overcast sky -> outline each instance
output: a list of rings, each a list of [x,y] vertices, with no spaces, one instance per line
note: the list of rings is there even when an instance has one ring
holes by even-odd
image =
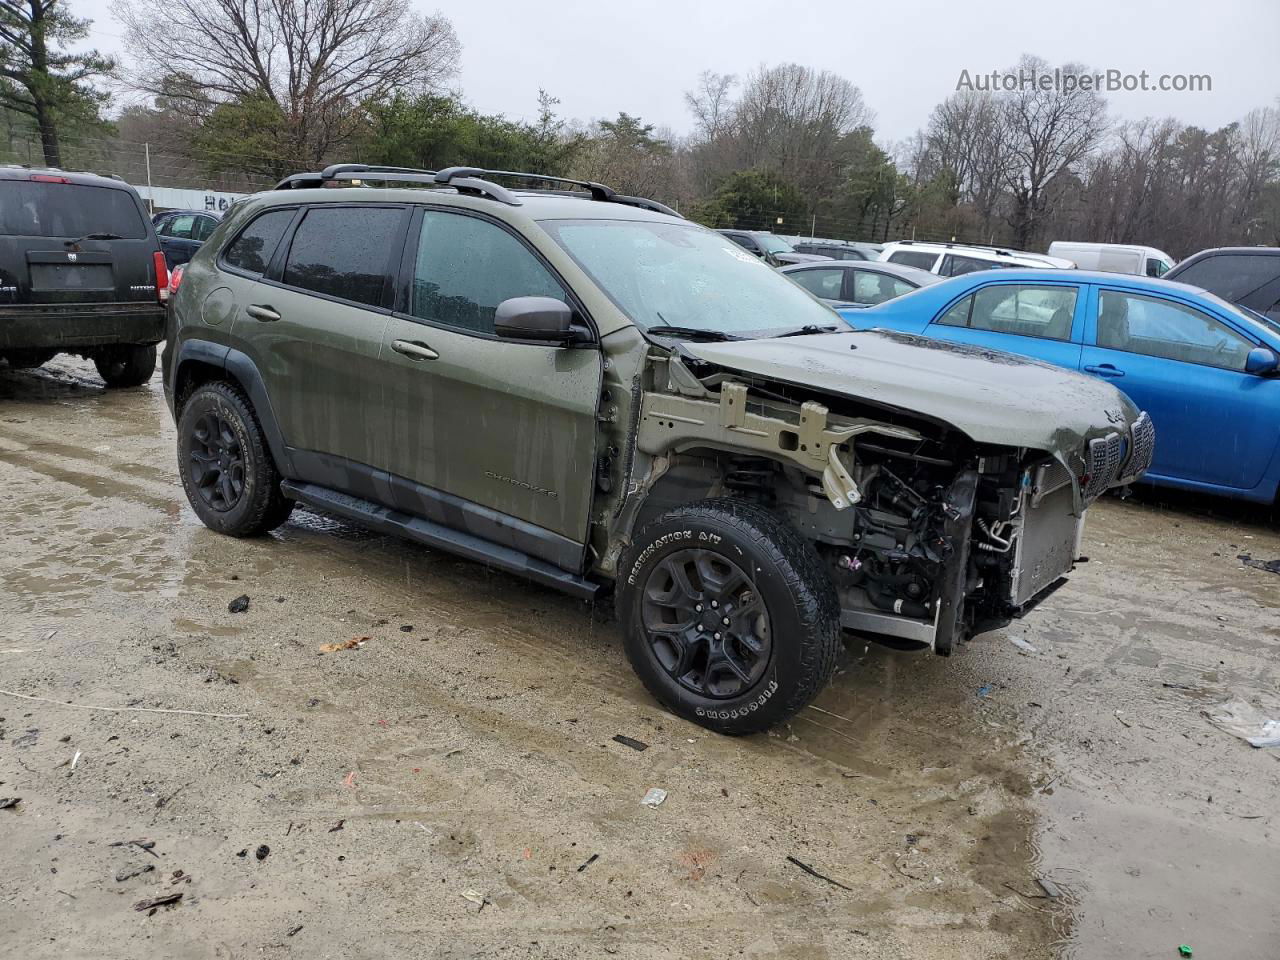
[[[805,4],[758,0],[651,0],[645,3],[604,0],[487,0],[483,3],[437,5],[433,0],[411,0],[424,13],[438,9],[452,21],[462,45],[462,69],[456,85],[478,109],[518,119],[534,119],[539,87],[559,98],[564,116],[586,120],[613,117],[621,110],[684,133],[691,122],[682,97],[703,69],[743,75],[762,63],[794,62],[834,71],[858,85],[877,118],[877,139],[884,143],[905,138],[925,123],[933,106],[954,91],[962,69],[981,74],[1012,65],[1024,51],[1058,64],[1077,60],[1095,69],[1160,74],[1210,74],[1211,93],[1107,93],[1113,115],[1127,119],[1168,115],[1211,129],[1240,118],[1254,107],[1276,105],[1280,92],[1280,0],[1067,0],[1053,4],[1001,0],[907,0]],[[121,29],[108,10],[108,0],[69,0],[75,13],[95,20],[91,41],[101,49],[122,55]],[[155,17],[163,19],[164,3],[155,3]]]

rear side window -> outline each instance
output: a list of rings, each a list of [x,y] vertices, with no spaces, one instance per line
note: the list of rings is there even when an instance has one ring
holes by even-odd
[[[1002,264],[976,258],[953,255],[949,255],[944,258],[942,266],[939,272],[941,276],[958,276],[977,271],[999,268]]]
[[[128,190],[85,185],[26,181],[0,180],[0,235],[77,239],[92,233],[107,233],[123,239],[138,240],[148,237],[147,229],[132,193]]]
[[[373,306],[380,306],[387,277],[389,257],[399,237],[403,210],[394,208],[358,207],[318,207],[309,209],[294,235],[282,277],[284,284],[314,292]]]
[[[527,296],[546,296],[568,303],[565,291],[544,265],[518,239],[494,224],[474,216],[427,210],[423,217],[412,288],[411,313],[415,317],[474,333],[493,334],[496,307],[506,299]]]
[[[935,321],[940,324],[994,332],[1063,341],[1070,340],[1078,288],[1071,286],[1040,286],[1001,284],[985,287],[954,305]]]
[[[227,248],[224,257],[225,263],[256,275],[264,273],[277,245],[295,214],[293,208],[267,212],[255,218]]]
[[[888,261],[920,268],[927,270],[931,270],[937,258],[936,254],[922,251],[896,250],[888,257]]]
[[[1177,281],[1204,288],[1229,301],[1237,301],[1247,296],[1280,275],[1280,256],[1252,255],[1212,255],[1187,267],[1176,274]]]

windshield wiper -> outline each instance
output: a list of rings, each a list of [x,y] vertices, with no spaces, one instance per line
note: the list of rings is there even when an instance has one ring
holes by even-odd
[[[650,327],[647,331],[650,335],[659,336],[669,336],[679,339],[714,341],[718,342],[742,340],[746,338],[710,329],[690,327],[667,324],[668,325]]]
[[[105,233],[91,233],[77,239],[73,240],[64,241],[64,246],[70,248],[75,247],[84,240],[98,240],[105,241],[123,239],[118,234]]]
[[[834,333],[842,328],[838,325],[823,325],[809,324],[797,329],[791,330],[775,335],[775,338],[788,337],[826,333]]]

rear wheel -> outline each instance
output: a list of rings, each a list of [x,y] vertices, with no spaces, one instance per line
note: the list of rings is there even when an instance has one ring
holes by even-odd
[[[193,510],[207,527],[232,536],[247,537],[263,534],[285,523],[295,504],[281,493],[280,478],[249,400],[234,384],[212,381],[195,389],[184,402],[178,422],[178,461],[183,486]]]
[[[115,345],[101,349],[94,354],[93,361],[100,375],[108,387],[131,387],[138,386],[150,380],[155,370],[157,353],[155,344],[142,346],[136,345]]]
[[[4,357],[12,369],[35,369],[46,363],[56,355],[56,351],[52,350],[28,349],[6,351]]]
[[[812,545],[774,513],[746,502],[720,498],[679,507],[647,525],[637,537],[622,567],[621,608],[628,658],[649,691],[675,713],[726,735],[762,731],[793,715],[811,701],[830,678],[840,645],[838,600],[829,577]]]

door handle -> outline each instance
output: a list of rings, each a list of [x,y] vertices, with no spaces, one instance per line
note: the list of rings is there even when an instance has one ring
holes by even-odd
[[[415,341],[395,340],[392,345],[393,350],[415,361],[439,359],[439,353],[424,343]]]
[[[1124,371],[1118,369],[1110,364],[1101,364],[1099,365],[1087,365],[1083,367],[1084,371],[1090,373],[1106,378],[1119,378],[1125,375]]]
[[[281,314],[268,305],[255,305],[246,306],[246,311],[247,315],[261,322],[274,322],[281,320]]]

